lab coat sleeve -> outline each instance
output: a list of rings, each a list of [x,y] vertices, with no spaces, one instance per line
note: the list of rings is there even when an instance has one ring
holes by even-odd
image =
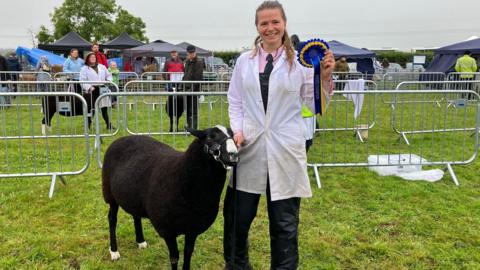
[[[231,80],[230,81],[228,92],[229,112],[230,124],[231,128],[234,133],[243,132],[243,121],[244,117],[243,106],[243,100],[241,92],[243,90],[241,73],[242,67],[242,61],[238,61],[234,68]]]
[[[314,74],[314,70],[309,68],[301,67],[303,70],[303,82],[300,90],[300,94],[302,99],[302,103],[308,107],[310,111],[315,112],[314,95],[313,78]]]
[[[80,74],[80,81],[88,81],[88,69],[89,68],[85,67],[81,69]],[[92,86],[93,85],[84,83],[82,84],[81,85],[84,92],[88,92]]]

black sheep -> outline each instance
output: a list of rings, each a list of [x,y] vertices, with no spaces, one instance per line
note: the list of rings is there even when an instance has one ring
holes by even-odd
[[[175,117],[176,119],[176,130],[174,131],[178,131],[179,120],[181,117],[184,111],[183,96],[168,96],[167,102],[165,108],[170,120],[170,127],[169,131],[173,133],[173,123]]]
[[[185,234],[184,262],[183,269],[189,269],[191,257],[197,236],[207,230],[213,223],[218,213],[220,196],[223,189],[226,176],[226,167],[234,164],[238,158],[238,153],[232,138],[232,131],[220,125],[206,130],[187,130],[193,135],[197,137],[188,148],[186,152],[179,152],[167,145],[147,136],[130,136],[121,138],[112,143],[106,152],[102,172],[103,197],[110,206],[108,215],[110,231],[110,253],[113,261],[120,257],[117,247],[116,236],[117,215],[119,206],[133,216],[137,242],[140,248],[146,247],[141,224],[141,218],[149,218],[159,235],[164,238],[169,250],[172,269],[177,269],[179,255],[176,238],[180,235]]]

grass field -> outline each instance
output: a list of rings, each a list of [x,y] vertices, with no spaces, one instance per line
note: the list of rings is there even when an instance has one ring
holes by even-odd
[[[477,175],[480,170],[480,162],[476,160],[471,165],[454,167],[462,186],[456,187],[447,173],[441,182],[434,183],[406,181],[396,177],[380,177],[366,168],[321,168],[322,189],[316,188],[311,170],[313,198],[302,200],[300,231],[300,269],[480,269],[480,181]],[[125,212],[120,211],[117,237],[122,258],[117,262],[111,262],[108,247],[107,206],[102,199],[100,170],[92,156],[90,168],[83,174],[67,178],[67,186],[58,183],[52,201],[47,196],[50,183],[48,177],[0,179],[0,269],[169,269],[168,250],[148,221],[144,222],[145,237],[150,246],[145,250],[138,250],[135,243],[133,221]],[[346,128],[375,121],[376,125],[369,133],[369,140],[363,144],[358,142],[351,131],[331,131],[318,133],[309,156],[310,162],[365,162],[368,154],[403,153],[417,153],[431,161],[446,159],[467,160],[475,151],[475,137],[468,131],[409,136],[411,147],[402,143],[390,126],[392,119],[389,108],[379,97],[375,100],[367,98],[360,118],[354,120],[349,116],[353,111],[351,104],[339,102],[337,108],[331,104],[328,114],[320,121],[320,128],[331,128],[334,121]],[[0,140],[0,173],[13,173],[23,170],[77,170],[85,163],[85,140],[72,138],[26,140]],[[421,129],[433,125],[437,128],[475,126],[475,107],[454,109],[443,106],[437,108],[428,103],[410,105],[396,111],[397,126],[400,130]],[[198,238],[192,261],[192,269],[223,269],[222,247],[223,218],[220,212],[217,220],[209,230]],[[257,217],[252,225],[250,237],[250,256],[255,269],[269,269],[269,242],[265,198],[262,198]],[[10,108],[0,111],[0,117],[5,124],[6,135],[40,134],[39,124],[42,116],[36,110]],[[168,124],[163,108],[153,111],[151,107],[140,102],[129,111],[129,129],[135,132],[153,132],[166,129]],[[201,106],[201,119],[204,126],[220,123],[227,124],[226,105],[223,100],[217,100],[210,114],[207,103]],[[81,134],[82,128],[80,118],[72,119],[54,116],[54,132],[60,134]],[[184,150],[192,139],[186,136],[157,135],[159,139]],[[104,137],[102,151],[114,138],[127,134],[122,131],[114,137]],[[21,132],[18,127],[19,118],[26,129]],[[438,98],[426,95],[422,98],[426,101]],[[44,153],[49,142],[49,155]],[[111,114],[115,117],[118,110],[114,109]]]

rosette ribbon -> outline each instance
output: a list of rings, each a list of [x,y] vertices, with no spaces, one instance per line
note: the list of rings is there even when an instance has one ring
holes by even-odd
[[[298,51],[298,60],[300,63],[302,65],[309,68],[314,68],[314,76],[313,80],[314,90],[315,112],[321,115],[325,112],[326,108],[326,100],[327,98],[322,90],[321,81],[321,70],[320,63],[325,55],[325,52],[330,48],[327,42],[323,40],[319,39],[311,39],[299,45]]]

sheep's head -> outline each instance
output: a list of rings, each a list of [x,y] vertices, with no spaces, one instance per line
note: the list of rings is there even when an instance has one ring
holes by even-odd
[[[238,150],[233,140],[233,133],[231,129],[220,125],[203,130],[198,130],[188,129],[187,131],[191,134],[200,139],[200,141],[204,144],[204,148],[205,152],[212,156],[216,160],[224,165],[224,167],[232,166],[238,162]]]

